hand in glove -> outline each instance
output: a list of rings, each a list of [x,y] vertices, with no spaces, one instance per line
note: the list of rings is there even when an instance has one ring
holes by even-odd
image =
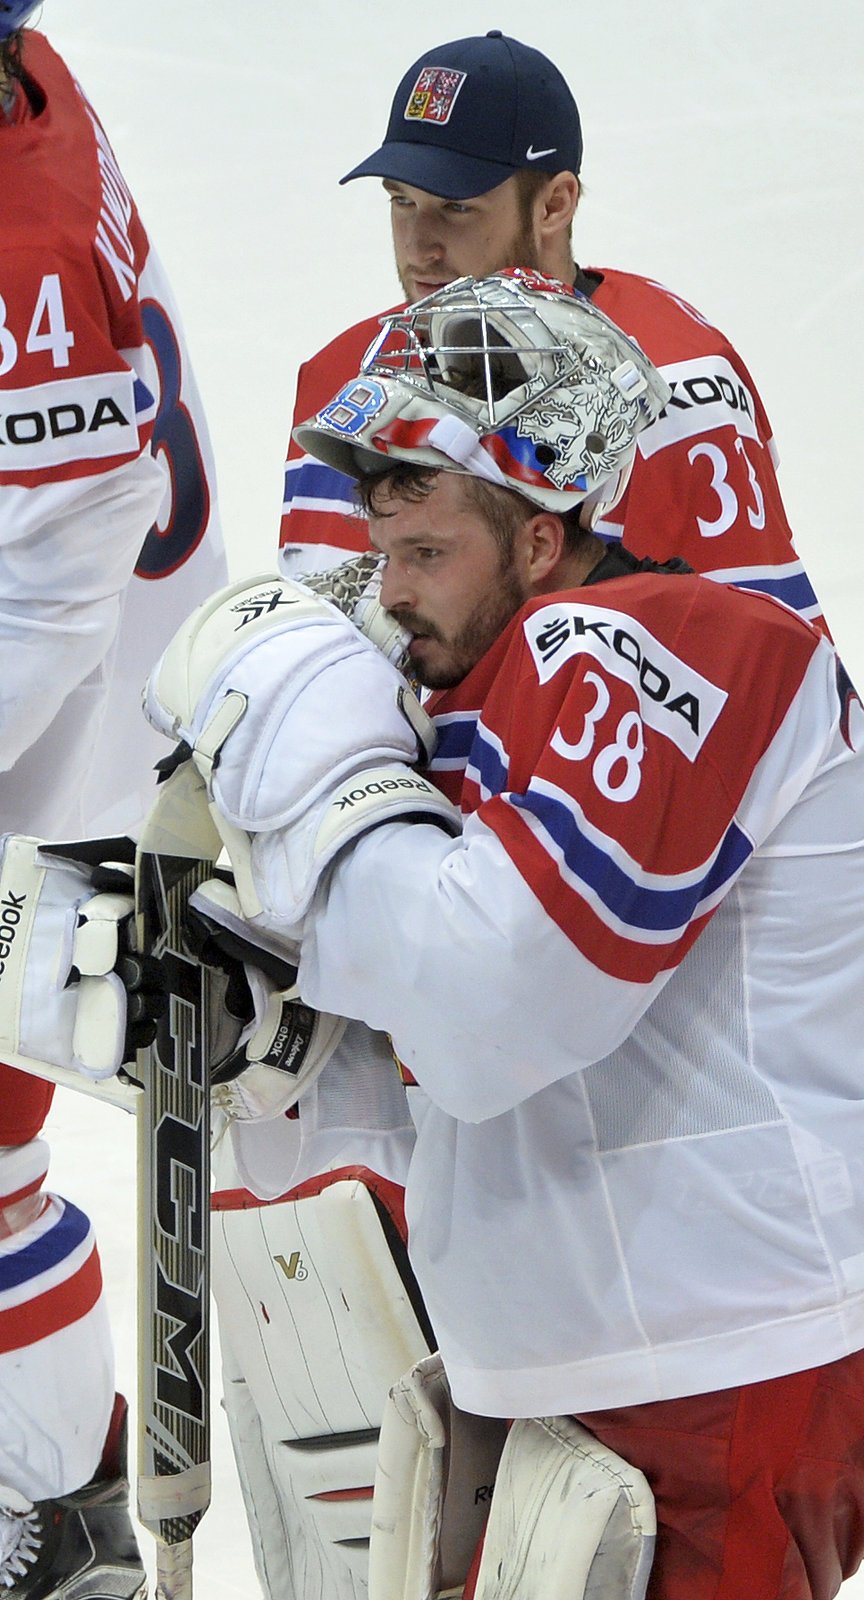
[[[125,838],[56,845],[17,835],[0,837],[0,1058],[70,1068],[95,1081],[111,1077],[126,1063],[133,1077],[136,1051],[152,1042],[167,1004],[156,962],[134,950],[133,842]],[[221,1013],[213,1030],[211,1068],[217,1101],[235,1117],[275,1116],[288,1107],[322,1069],[344,1030],[344,1020],[316,1013],[301,1003],[295,985],[296,970],[277,945],[250,938],[233,887],[214,879],[197,890],[187,916],[189,950],[224,973]]]
[[[291,1106],[318,1076],[342,1037],[346,1020],[316,1011],[302,1003],[296,984],[296,969],[283,947],[244,921],[237,893],[230,881],[220,877],[206,881],[191,896],[187,913],[188,944],[203,964],[220,969],[226,977],[225,1011],[236,1019],[238,1030],[231,1050],[210,1069],[214,1104],[237,1120],[260,1120],[280,1115]]]

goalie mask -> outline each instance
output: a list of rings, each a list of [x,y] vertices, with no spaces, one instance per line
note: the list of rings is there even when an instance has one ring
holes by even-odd
[[[578,292],[538,273],[512,269],[482,280],[465,277],[383,321],[381,331],[365,355],[360,372],[325,408],[295,430],[295,439],[307,452],[350,476],[387,471],[395,461],[472,474],[515,491],[542,508],[562,514],[582,503],[590,507],[582,522],[590,526],[622,497],[632,467],[638,434],[658,416],[671,396],[670,388],[634,342]]]

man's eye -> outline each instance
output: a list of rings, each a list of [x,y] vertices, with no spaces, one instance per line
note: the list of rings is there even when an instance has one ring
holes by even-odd
[[[473,209],[469,205],[457,202],[448,202],[445,209],[452,213],[461,214],[467,214]]]

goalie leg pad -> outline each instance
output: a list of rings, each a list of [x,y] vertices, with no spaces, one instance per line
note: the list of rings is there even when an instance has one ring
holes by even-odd
[[[275,1470],[273,1442],[265,1437],[258,1411],[223,1333],[223,1399],[248,1523],[256,1571],[264,1600],[361,1600],[365,1600],[365,1586],[360,1585],[337,1553],[324,1548],[303,1505],[292,1492],[290,1484]]]
[[[261,1476],[272,1486],[250,1523],[260,1571],[284,1574],[284,1527],[295,1528],[293,1564],[305,1575],[297,1597],[317,1594],[316,1571],[327,1573],[326,1600],[350,1600],[365,1593],[377,1440],[388,1388],[402,1370],[429,1350],[429,1339],[396,1230],[354,1168],[316,1180],[321,1189],[261,1204],[245,1191],[220,1189],[230,1175],[220,1170],[213,1225],[213,1282],[230,1379],[226,1392],[236,1454],[254,1453],[240,1470],[251,1486]],[[388,1187],[368,1173],[377,1193],[385,1195]],[[250,1405],[258,1427],[250,1426]],[[294,1600],[290,1589],[279,1600]]]
[[[526,1595],[542,1595],[544,1600],[597,1600],[612,1595],[617,1600],[643,1600],[653,1559],[656,1525],[653,1495],[642,1473],[604,1445],[571,1417],[518,1419],[510,1430],[500,1463],[475,1591],[475,1600],[523,1600]]]
[[[508,1429],[505,1420],[472,1415],[455,1408],[440,1358],[436,1353],[420,1362],[392,1387],[382,1424],[375,1481],[369,1569],[369,1600],[428,1600],[428,1596],[460,1596],[470,1563],[484,1526],[497,1467]]]

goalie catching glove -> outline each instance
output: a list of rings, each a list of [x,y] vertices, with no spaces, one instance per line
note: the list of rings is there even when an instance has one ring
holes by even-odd
[[[187,921],[190,948],[205,965],[221,969],[226,976],[226,1008],[243,1027],[232,1051],[210,1070],[214,1105],[236,1121],[264,1120],[283,1114],[316,1079],[340,1041],[346,1025],[345,1019],[316,1011],[303,1003],[296,985],[296,969],[275,942],[262,933],[253,934],[243,918],[236,890],[231,883],[216,878],[204,882],[190,897]]]
[[[459,812],[414,768],[434,751],[435,729],[403,676],[379,648],[330,602],[300,583],[276,577],[228,587],[198,609],[179,630],[153,672],[145,694],[145,710],[154,727],[184,744],[207,785],[212,815],[230,858],[243,917],[289,938],[296,937],[323,873],[341,850],[373,826],[398,817],[435,822],[455,834],[461,827]]]

